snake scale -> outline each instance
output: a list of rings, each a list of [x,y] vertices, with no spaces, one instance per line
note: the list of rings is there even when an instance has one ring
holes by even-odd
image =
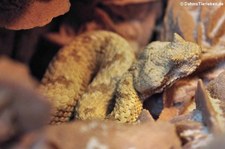
[[[173,42],[154,42],[149,44],[140,55],[137,60],[132,49],[127,41],[118,35],[114,33],[106,31],[95,31],[84,33],[78,36],[68,45],[59,50],[59,51],[50,63],[43,78],[39,89],[51,102],[53,106],[52,113],[51,124],[57,124],[69,121],[72,115],[75,115],[76,119],[86,120],[89,119],[110,119],[128,123],[132,123],[136,121],[142,110],[143,99],[140,99],[141,95],[147,96],[157,92],[161,92],[166,86],[168,86],[178,79],[186,76],[193,72],[200,63],[201,48],[196,44],[184,41],[179,35],[175,34]]]

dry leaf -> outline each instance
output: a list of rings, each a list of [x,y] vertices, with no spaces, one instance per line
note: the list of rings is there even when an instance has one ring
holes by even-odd
[[[203,47],[209,48],[214,46],[223,47],[224,47],[225,27],[225,17],[224,10],[225,12],[225,7],[221,6],[200,6],[202,5],[194,6],[186,6],[184,1],[182,4],[180,0],[170,0],[167,8],[166,13],[164,20],[164,25],[163,29],[161,33],[161,38],[164,40],[169,40],[171,39],[174,32],[176,32],[180,34],[185,40],[196,42]],[[212,2],[223,3],[225,3],[225,1],[223,0],[216,0]],[[187,3],[188,2],[196,3],[196,1],[194,0],[189,0],[185,2]],[[207,2],[204,0],[200,0],[197,2]]]
[[[155,121],[152,116],[149,112],[149,111],[145,109],[144,108],[139,116],[138,121],[142,122],[140,123],[147,122],[154,122]]]
[[[86,148],[100,148],[104,149],[109,148],[136,148],[147,149],[151,148],[170,149],[181,149],[180,141],[176,133],[175,126],[172,124],[164,122],[151,123],[145,123],[138,125],[124,125],[113,122],[86,121],[85,121],[78,121],[72,123],[57,125],[45,128],[44,132],[39,135],[34,141],[30,147],[22,147],[25,149],[29,148],[30,149],[40,148],[51,149],[63,149]]]
[[[106,1],[108,0],[98,1],[84,2],[80,0],[72,2],[72,8],[69,14],[65,16],[65,18],[63,21],[62,26],[66,26],[66,30],[70,30],[69,34],[65,34],[60,31],[51,34],[46,36],[52,41],[60,45],[70,42],[71,36],[76,36],[83,32],[103,29],[115,32],[119,34],[128,40],[132,45],[136,52],[142,49],[149,41],[154,30],[155,22],[156,24],[156,19],[160,17],[161,13],[161,2],[159,1],[146,0],[138,1],[133,2],[133,0],[118,1]],[[70,21],[72,20],[76,20],[78,22]],[[74,31],[70,34],[71,29]],[[82,18],[80,15],[77,14],[82,14]],[[120,5],[122,1],[123,5]],[[62,38],[62,41],[58,40]]]
[[[39,94],[35,90],[35,84],[32,78],[29,76],[27,68],[21,64],[16,63],[9,60],[5,58],[0,58],[0,72],[1,70],[0,79],[0,128],[1,126],[0,133],[0,144],[11,139],[29,131],[39,128],[46,124],[49,118],[49,110],[50,106],[46,99],[45,99]]]
[[[0,4],[0,26],[2,26],[6,28],[15,30],[26,29],[43,26],[50,22],[54,17],[65,14],[69,9],[70,5],[69,0],[19,0],[17,1],[1,1]]]
[[[161,121],[169,121],[173,119],[175,117],[179,115],[179,113],[178,109],[172,107],[170,108],[164,108],[161,113],[158,120]]]
[[[225,72],[222,72],[218,77],[211,81],[209,83],[207,86],[207,90],[209,91],[211,96],[214,98],[218,99],[224,102],[225,104],[225,90],[224,92],[225,88]]]
[[[225,121],[224,112],[221,108],[220,105],[220,101],[217,99],[212,98],[208,92],[205,88],[203,82],[200,80],[198,83],[198,84],[195,97],[196,103],[196,108],[200,111],[202,112],[203,123],[206,125],[211,132],[216,134],[220,134],[223,132],[225,132]]]
[[[204,5],[197,4],[199,5],[193,5],[201,2],[208,3],[212,3],[211,1],[205,0],[200,0],[197,2],[194,0],[181,1],[179,0],[169,0],[166,12],[164,19],[163,27],[161,31],[161,40],[168,40],[172,39],[173,33],[176,32],[178,33],[186,40],[198,43],[203,49],[203,52],[201,60],[201,64],[197,70],[198,72],[206,70],[215,66],[220,62],[225,60],[225,55],[224,51],[225,43],[225,8],[223,5],[213,6]],[[213,3],[221,4],[225,3],[225,0],[215,0]],[[191,3],[192,5],[188,4]]]
[[[174,84],[170,87],[165,90],[163,94],[164,107],[170,108],[174,107],[175,108],[180,112],[177,113],[181,114],[185,111],[192,102],[195,94],[195,92],[197,85],[198,78],[185,78],[187,79],[183,79],[179,80]]]

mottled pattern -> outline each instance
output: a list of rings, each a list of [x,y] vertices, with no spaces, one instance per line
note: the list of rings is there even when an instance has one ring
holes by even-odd
[[[108,113],[110,104],[113,97],[115,93],[116,86],[122,75],[129,69],[132,64],[134,60],[134,54],[132,49],[126,41],[119,36],[115,34],[106,32],[101,32],[98,34],[96,34],[96,43],[100,43],[100,47],[98,48],[93,47],[92,50],[95,50],[97,53],[97,61],[98,71],[96,75],[93,80],[88,87],[87,91],[83,94],[76,107],[76,111],[75,112],[77,119],[87,120],[85,119],[105,119]]]
[[[84,34],[76,38],[72,43],[60,50],[50,64],[42,81],[42,85],[40,87],[41,92],[48,97],[53,104],[52,116],[51,123],[59,123],[68,121],[73,111],[78,99],[80,99],[76,109],[76,118],[82,119],[105,118],[108,105],[114,92],[116,83],[122,75],[131,65],[134,59],[134,55],[130,47],[126,41],[119,36],[113,33],[101,31]],[[95,73],[97,73],[94,77],[93,81],[90,84],[86,92],[84,92]]]
[[[54,105],[52,123],[58,123],[68,121],[72,113],[75,105],[75,113],[76,119],[80,119],[84,120],[91,119],[102,119],[108,118],[122,122],[131,123],[136,122],[142,110],[142,100],[139,99],[138,92],[141,97],[150,96],[155,93],[160,92],[166,87],[172,84],[176,80],[191,74],[197,67],[200,63],[200,58],[201,50],[199,46],[193,43],[184,41],[180,36],[176,34],[172,42],[154,42],[149,45],[140,56],[137,62],[132,65],[135,58],[130,46],[123,38],[113,33],[101,31],[84,34],[75,39],[71,44],[61,50],[50,65],[42,81],[41,90],[51,100]],[[112,111],[113,105],[115,99],[115,105]]]
[[[184,41],[179,35],[175,34],[173,42],[161,42],[157,41],[149,44],[144,51],[140,56],[137,63],[133,66],[134,76],[134,86],[136,90],[140,93],[145,96],[150,96],[154,93],[162,92],[165,87],[172,84],[176,80],[183,77],[187,76],[193,72],[200,64],[201,48],[197,44]]]
[[[133,83],[133,75],[130,73],[126,73],[123,77],[119,83],[116,94],[116,103],[114,108],[112,112],[109,116],[109,120],[110,119],[116,120],[123,123],[132,123],[136,122],[137,119],[142,111],[142,103],[137,94],[137,93],[134,88]]]

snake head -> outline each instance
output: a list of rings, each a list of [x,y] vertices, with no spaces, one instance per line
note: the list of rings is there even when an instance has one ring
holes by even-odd
[[[155,93],[162,92],[164,88],[174,83],[178,79],[185,77],[192,73],[200,64],[201,48],[197,44],[190,42],[186,41],[175,32],[173,42],[162,42],[158,41],[150,43],[144,50],[140,55],[137,62],[132,69],[134,77],[134,87],[139,93],[145,97],[148,97]]]

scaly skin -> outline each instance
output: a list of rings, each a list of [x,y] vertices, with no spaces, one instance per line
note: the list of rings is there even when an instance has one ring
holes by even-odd
[[[116,94],[116,103],[114,108],[112,112],[108,117],[109,119],[116,120],[122,123],[133,123],[137,121],[137,119],[142,111],[142,103],[137,94],[137,93],[134,88],[133,83],[133,77],[132,73],[128,72],[129,73],[124,74],[122,78],[119,83]]]
[[[102,32],[96,40],[96,42],[102,43],[101,48],[94,48],[91,50],[96,50],[98,54],[97,57],[99,61],[98,62],[99,67],[97,74],[92,81],[88,87],[87,91],[83,94],[76,107],[76,111],[75,112],[77,119],[87,120],[85,119],[101,119],[101,120],[105,119],[108,114],[111,101],[115,93],[116,86],[121,77],[130,67],[135,59],[135,57],[132,49],[126,41],[120,37],[112,33]]]
[[[141,112],[143,100],[139,99],[137,92],[144,97],[148,97],[155,93],[160,92],[166,87],[172,84],[177,80],[190,74],[199,66],[200,62],[201,48],[197,45],[193,43],[184,41],[181,37],[175,34],[174,41],[170,42],[154,42],[149,45],[140,56],[136,63],[132,65],[135,58],[130,46],[123,38],[113,33],[102,31],[97,31],[80,35],[69,45],[61,50],[50,65],[43,79],[43,83],[40,88],[45,95],[51,100],[54,105],[52,123],[56,123],[68,121],[72,113],[75,105],[75,115],[77,119],[87,120],[88,119],[103,119],[107,118],[117,120],[121,122],[132,123],[136,121]],[[115,106],[111,114],[109,109],[111,102],[115,96]]]
[[[155,93],[162,92],[164,88],[168,87],[172,84],[177,80],[190,74],[200,65],[200,61],[201,49],[198,45],[193,43],[184,41],[179,35],[175,34],[173,42],[154,42],[149,44],[141,54],[136,63],[135,62],[129,70],[128,74],[125,74],[119,83],[116,94],[116,103],[113,111],[108,118],[117,120],[121,122],[132,123],[136,121],[141,112],[142,108],[142,103],[145,98],[150,96]],[[139,99],[137,92],[141,95],[141,102]]]
[[[117,81],[131,65],[134,59],[134,55],[128,43],[122,38],[114,33],[103,31],[97,31],[83,34],[74,39],[72,43],[61,49],[49,65],[49,66],[43,78],[42,83],[39,88],[42,93],[47,96],[50,101],[52,102],[53,106],[51,122],[53,124],[69,121],[75,106],[79,98],[79,102],[76,108],[76,117],[80,119],[88,119],[99,118],[104,119],[106,115],[109,102],[115,89]],[[86,91],[85,90],[95,73],[97,73],[93,80]]]
[[[139,57],[136,63],[132,66],[134,77],[134,86],[136,91],[146,98],[156,93],[160,93],[164,89],[172,84],[177,80],[186,76],[187,76],[196,70],[196,68],[200,65],[201,61],[201,48],[197,44],[183,40],[178,34],[174,34],[174,40],[171,42],[164,42],[156,41],[149,44],[144,50]]]

